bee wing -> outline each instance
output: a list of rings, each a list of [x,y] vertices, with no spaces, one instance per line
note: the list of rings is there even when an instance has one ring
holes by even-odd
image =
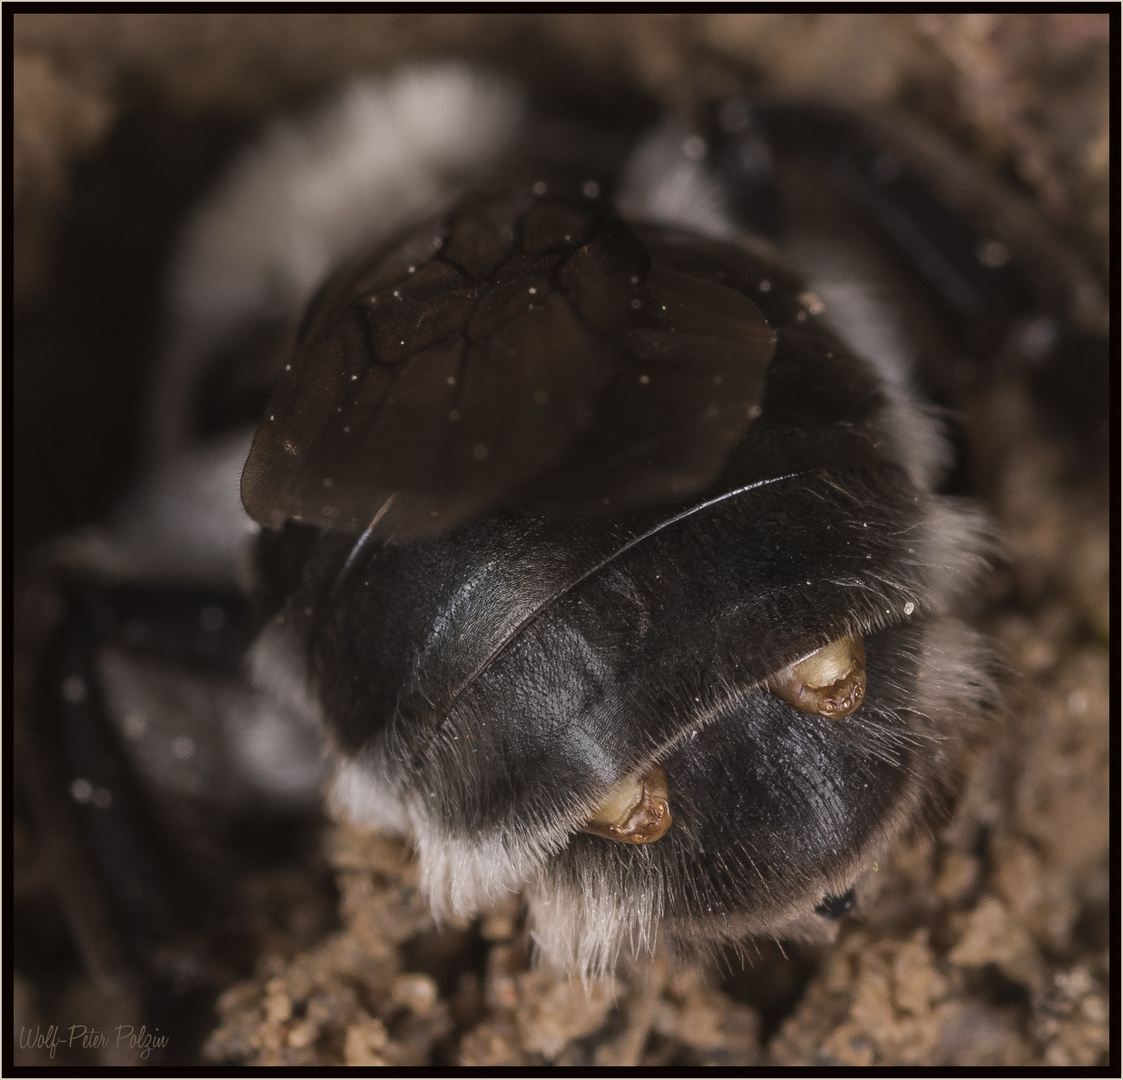
[[[434,534],[502,502],[566,513],[673,501],[701,491],[716,475],[759,407],[774,340],[765,316],[740,289],[659,263],[640,236],[594,201],[513,195],[480,199],[455,214],[444,227],[427,225],[393,249],[354,262],[334,277],[312,305],[255,438],[242,478],[243,505],[258,522],[276,528],[290,519],[358,535],[377,521],[377,534],[406,538]]]

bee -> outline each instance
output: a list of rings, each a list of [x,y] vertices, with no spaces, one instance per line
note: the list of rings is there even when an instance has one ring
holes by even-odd
[[[527,895],[534,943],[547,961],[580,974],[609,972],[622,954],[707,952],[752,936],[821,938],[851,906],[855,885],[954,774],[959,749],[994,702],[991,652],[960,612],[985,565],[990,529],[980,512],[945,490],[953,463],[943,420],[920,389],[939,382],[946,341],[916,309],[893,259],[909,261],[945,319],[983,351],[1027,305],[1018,259],[1041,235],[1020,219],[998,237],[944,229],[945,204],[915,184],[934,151],[884,122],[738,97],[705,102],[642,133],[607,131],[547,114],[501,77],[444,64],[354,83],[321,111],[267,128],[190,218],[171,277],[166,354],[153,400],[151,472],[111,521],[56,544],[53,556],[82,615],[52,674],[73,801],[103,821],[115,790],[77,748],[92,722],[147,786],[226,813],[299,811],[321,798],[355,822],[406,837],[417,850],[423,888],[437,915],[471,916],[516,891]],[[1027,287],[1054,302],[1054,348],[1080,292],[1049,278]],[[959,187],[957,213],[969,215],[979,192]],[[150,894],[119,882],[121,902]]]

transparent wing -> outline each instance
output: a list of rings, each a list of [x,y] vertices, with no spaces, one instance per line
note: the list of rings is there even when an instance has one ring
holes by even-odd
[[[314,300],[254,441],[242,478],[243,503],[255,520],[274,528],[291,519],[357,535],[377,520],[377,534],[405,537],[430,535],[500,503],[576,513],[679,500],[700,491],[714,478],[761,404],[774,336],[763,314],[741,289],[659,257],[667,243],[658,232],[634,232],[596,199],[536,196],[529,191],[476,198],[442,223],[424,226],[393,249],[358,259],[335,276]]]

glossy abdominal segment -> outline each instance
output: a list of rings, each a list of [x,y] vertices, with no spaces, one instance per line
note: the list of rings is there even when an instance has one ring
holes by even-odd
[[[909,488],[891,470],[883,473],[808,474],[766,486],[702,510],[648,537],[540,608],[478,670],[455,673],[449,657],[420,658],[415,681],[397,698],[397,715],[381,738],[385,754],[415,769],[425,790],[434,792],[426,815],[468,845],[480,834],[545,835],[573,824],[625,775],[647,766],[741,696],[756,691],[774,673],[841,635],[898,623],[924,606],[927,584],[918,510]],[[439,671],[450,681],[435,684],[427,678]],[[876,557],[879,573],[867,572]]]
[[[554,963],[590,971],[611,968],[620,952],[652,951],[659,940],[675,952],[707,951],[719,940],[737,941],[750,934],[785,935],[823,932],[823,922],[813,913],[827,896],[842,896],[881,858],[895,836],[915,816],[932,783],[948,770],[949,753],[978,704],[979,682],[957,681],[978,658],[978,640],[953,620],[937,616],[887,628],[866,638],[870,672],[866,701],[843,722],[802,712],[762,690],[737,698],[660,759],[676,819],[661,841],[641,846],[615,844],[587,835],[577,836],[545,865],[530,889],[539,948]]]
[[[914,780],[931,772],[939,732],[913,712],[918,668],[924,657],[924,622],[881,630],[867,638],[871,674],[865,702],[843,723],[800,711],[760,688],[732,699],[660,757],[676,819],[662,840],[638,850],[596,842],[596,838],[576,837],[548,873],[592,880],[600,877],[645,878],[662,903],[662,915],[686,919],[750,914],[767,924],[806,896],[814,907],[831,883],[852,873],[854,855],[885,839]]]

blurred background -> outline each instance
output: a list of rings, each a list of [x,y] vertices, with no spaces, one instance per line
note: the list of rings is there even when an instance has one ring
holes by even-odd
[[[23,13],[13,16],[11,287],[13,298],[10,553],[19,566],[37,544],[102,514],[138,465],[143,400],[159,342],[162,274],[180,222],[235,148],[272,112],[313,101],[350,72],[383,70],[419,57],[466,56],[514,73],[539,93],[653,113],[697,88],[739,82],[797,96],[901,107],[935,126],[965,152],[1032,199],[1059,233],[1103,276],[1109,259],[1109,17],[1095,14],[745,15]],[[710,989],[668,988],[662,999],[674,1015],[637,1053],[663,1053],[662,1063],[1097,1064],[1106,1052],[1107,785],[1107,501],[1103,475],[1073,472],[1070,461],[1034,433],[1018,387],[993,386],[971,406],[979,492],[1006,532],[1006,557],[987,584],[977,617],[998,637],[1010,664],[1012,716],[979,757],[951,826],[918,840],[833,952],[772,957],[759,969]],[[31,821],[16,815],[17,1029],[30,1018],[56,1024],[61,1001],[82,993],[78,964],[56,910]],[[469,1031],[507,1031],[511,1060],[470,1058],[480,1064],[564,1061],[568,1050],[511,1033],[482,1005],[463,1014],[443,1055],[468,1063]],[[735,1051],[689,1044],[687,1006],[724,1008],[710,992],[757,1016]],[[332,890],[305,895],[306,927],[290,934],[289,953],[309,948],[335,919]],[[17,689],[31,677],[35,617],[17,629]]]

